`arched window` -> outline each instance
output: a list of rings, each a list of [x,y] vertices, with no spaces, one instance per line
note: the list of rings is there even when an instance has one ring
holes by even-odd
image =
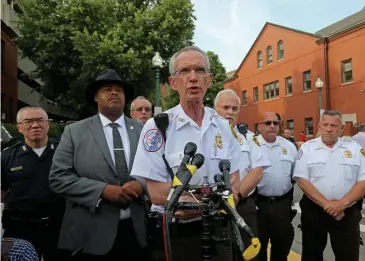
[[[271,64],[273,62],[272,53],[272,48],[273,47],[269,46],[267,48],[267,64]]]
[[[260,50],[257,54],[257,68],[261,68],[262,66],[262,53]]]
[[[277,47],[277,59],[280,60],[284,58],[284,45],[282,40],[280,40],[279,42],[278,40]]]

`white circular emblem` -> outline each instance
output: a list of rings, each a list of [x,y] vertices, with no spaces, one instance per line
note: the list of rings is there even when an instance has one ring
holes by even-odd
[[[159,150],[162,146],[163,142],[163,140],[161,132],[157,129],[149,129],[145,134],[143,140],[144,147],[146,151],[150,152],[154,152]]]

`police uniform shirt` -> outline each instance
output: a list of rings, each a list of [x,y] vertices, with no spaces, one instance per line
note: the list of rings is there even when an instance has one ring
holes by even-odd
[[[274,143],[267,143],[261,135],[257,138],[260,144],[260,147],[265,155],[269,160],[272,165],[264,170],[263,177],[258,185],[259,194],[265,196],[281,196],[289,192],[292,188],[292,177],[294,166],[295,158],[297,154],[297,151],[294,145],[289,141],[279,136],[277,136]]]
[[[265,157],[260,147],[254,140],[255,136],[253,132],[247,132],[246,139],[244,135],[239,132],[236,126],[233,129],[238,142],[242,153],[242,157],[240,171],[240,178],[241,180],[247,175],[250,170],[254,168],[261,167],[265,168],[271,165],[267,157]],[[254,191],[254,190],[249,193],[250,196]]]
[[[1,180],[1,189],[7,192],[5,196],[5,202],[8,207],[18,211],[25,212],[39,210],[47,211],[47,209],[60,199],[57,195],[52,192],[50,188],[48,179],[54,153],[58,142],[49,137],[48,143],[40,157],[34,150],[25,143],[19,143],[3,151],[1,157],[1,167],[2,171]]]
[[[294,172],[294,178],[303,178],[307,180],[328,200],[338,200],[344,197],[358,181],[365,180],[365,152],[358,143],[348,139],[339,138],[333,148],[329,148],[322,142],[321,138],[316,138],[303,144],[296,158],[296,164]]]
[[[184,156],[184,147],[189,142],[194,142],[197,146],[197,152],[204,155],[205,161],[201,168],[199,168],[192,178],[190,184],[195,185],[199,185],[203,184],[205,176],[208,183],[214,183],[214,175],[220,173],[218,164],[220,160],[225,159],[230,160],[231,164],[230,172],[233,173],[239,169],[239,161],[242,160],[240,148],[236,140],[232,134],[229,122],[218,115],[215,110],[205,107],[201,128],[188,116],[184,112],[180,104],[179,105],[167,111],[169,118],[169,125],[167,129],[165,147],[163,140],[162,135],[156,126],[153,118],[147,121],[141,133],[139,142],[131,174],[133,176],[138,176],[161,182],[167,182],[172,181],[162,158],[164,152],[168,163],[175,174]],[[161,211],[161,208],[152,208]]]

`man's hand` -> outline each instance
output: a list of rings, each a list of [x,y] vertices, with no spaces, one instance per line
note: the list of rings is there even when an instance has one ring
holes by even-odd
[[[340,221],[345,215],[344,212],[341,212],[340,214],[335,217],[334,217],[336,221]]]
[[[126,204],[132,201],[132,199],[137,198],[138,194],[132,190],[126,187],[122,187],[115,185],[107,185],[104,189],[102,193],[102,198],[110,202],[120,204]]]
[[[347,205],[344,201],[340,200],[330,200],[326,206],[325,204],[324,210],[330,215],[334,217],[336,217],[342,212],[346,209]]]
[[[137,181],[132,181],[125,183],[122,187],[122,188],[126,188],[133,191],[139,196],[143,194],[143,188],[141,184]]]

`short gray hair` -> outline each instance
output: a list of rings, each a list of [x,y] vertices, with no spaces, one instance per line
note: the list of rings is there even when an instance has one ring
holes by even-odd
[[[321,118],[321,120],[323,116],[329,116],[333,117],[337,116],[340,120],[342,124],[343,123],[343,119],[342,115],[339,111],[333,110],[327,110],[329,111],[325,111],[322,115]]]
[[[169,69],[170,75],[174,75],[175,71],[176,61],[179,55],[185,52],[192,51],[196,51],[202,54],[206,63],[207,69],[210,70],[210,62],[209,57],[206,52],[205,52],[201,49],[199,47],[193,46],[190,46],[186,47],[173,54],[174,55],[170,58],[169,65]]]
[[[135,102],[138,100],[145,100],[150,104],[151,110],[152,108],[152,103],[147,99],[143,96],[138,96],[137,98],[133,100],[130,106],[130,111],[132,111],[135,105]]]
[[[361,124],[358,124],[357,129],[359,131],[365,131],[365,123]]]
[[[230,89],[226,89],[221,91],[219,91],[214,100],[214,107],[216,110],[220,96],[226,94],[230,94],[236,97],[237,97],[237,98],[239,102],[239,106],[240,106],[240,102],[241,102],[240,98],[234,90]]]
[[[21,108],[17,113],[16,120],[19,124],[21,120],[21,116],[22,112],[29,110],[39,110],[44,112],[48,120],[48,115],[46,111],[43,108],[39,107],[28,106]]]

